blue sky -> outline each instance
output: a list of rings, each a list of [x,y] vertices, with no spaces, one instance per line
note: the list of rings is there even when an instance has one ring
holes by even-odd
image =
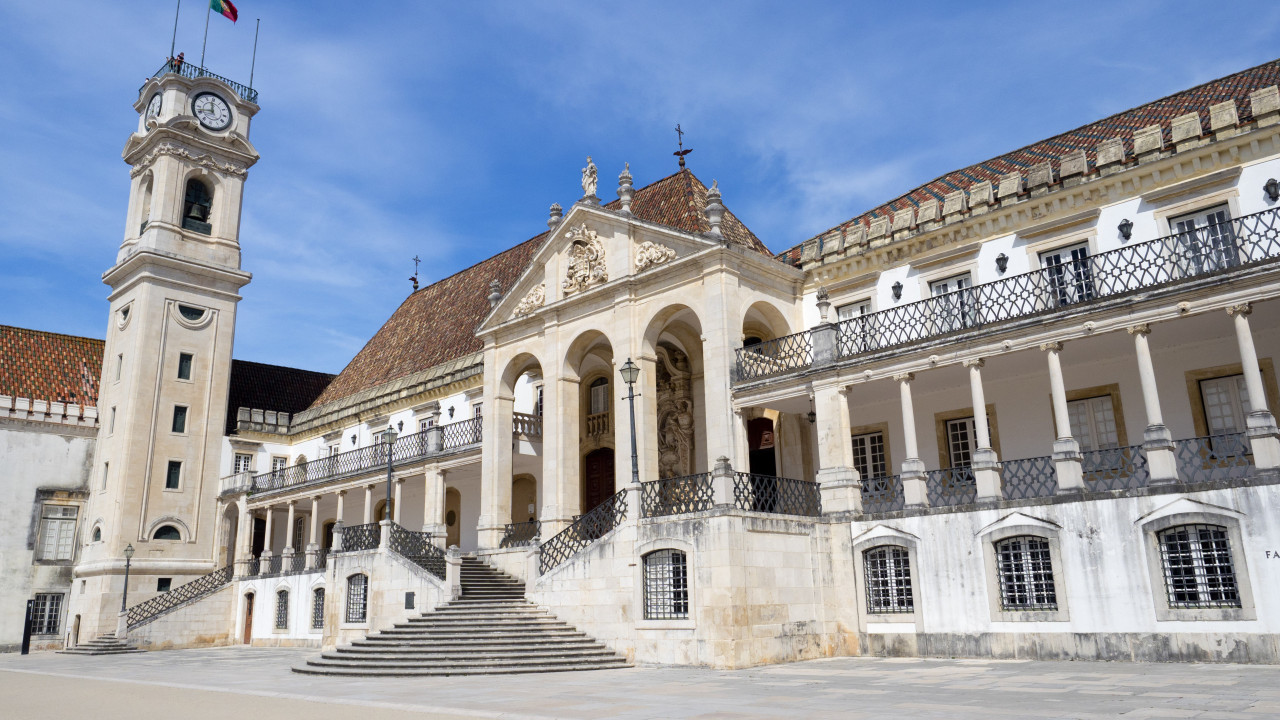
[[[937,176],[1161,96],[1280,56],[1280,7],[1273,2],[973,3],[644,2],[631,4],[548,2],[293,2],[242,0],[238,25],[213,17],[205,66],[217,73],[247,83],[255,17],[263,21],[254,83],[262,98],[251,137],[262,156],[246,186],[242,231],[243,267],[254,274],[239,309],[236,358],[338,372],[408,294],[413,255],[424,257],[423,280],[431,283],[542,231],[550,203],[568,204],[579,196],[579,169],[589,153],[600,167],[602,197],[608,199],[625,160],[641,186],[675,171],[673,125],[683,124],[693,171],[707,183],[718,178],[727,205],[772,248],[779,251]],[[0,323],[95,337],[105,336],[107,288],[100,281],[123,237],[129,176],[119,153],[137,120],[132,105],[140,84],[168,55],[174,12],[173,0],[119,2],[0,0]],[[200,0],[185,0],[178,30],[178,49],[198,62],[205,14]]]

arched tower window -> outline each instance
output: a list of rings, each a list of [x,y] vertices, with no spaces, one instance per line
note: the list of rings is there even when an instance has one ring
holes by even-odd
[[[181,534],[177,527],[170,525],[163,525],[156,529],[153,535],[153,540],[181,540]]]
[[[191,178],[186,182],[184,208],[182,222],[182,228],[209,235],[212,228],[209,222],[212,204],[212,194],[207,185],[201,180],[197,178]]]

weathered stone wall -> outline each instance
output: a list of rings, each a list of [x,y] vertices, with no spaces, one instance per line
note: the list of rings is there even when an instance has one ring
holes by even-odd
[[[380,549],[331,555],[327,575],[328,592],[326,596],[323,646],[326,650],[361,638],[370,632],[384,629],[433,609],[450,599],[444,582],[396,553]],[[346,611],[347,578],[358,573],[369,576],[368,619],[363,623],[345,623]],[[414,593],[414,608],[406,608],[406,595],[409,591]]]
[[[129,632],[129,640],[146,650],[160,650],[197,647],[212,647],[234,644],[237,640],[234,628],[234,622],[237,599],[234,583],[224,587],[207,596],[183,606]]]

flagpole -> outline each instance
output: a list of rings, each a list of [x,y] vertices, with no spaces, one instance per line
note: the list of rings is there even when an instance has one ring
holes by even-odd
[[[175,22],[173,36],[171,42],[170,61],[174,56],[174,51],[176,47],[176,35],[180,10],[180,6],[181,0],[177,0],[177,7],[175,11]]]
[[[256,19],[255,32],[255,39],[253,49],[253,54],[251,62],[251,69],[249,86],[251,90],[253,86],[254,71],[256,64],[256,49],[258,41],[258,33],[260,25],[260,18]]]
[[[207,45],[207,34],[212,4],[206,11],[206,26],[204,34],[204,41],[202,45],[201,63],[200,64],[201,68],[204,68],[205,48]]]

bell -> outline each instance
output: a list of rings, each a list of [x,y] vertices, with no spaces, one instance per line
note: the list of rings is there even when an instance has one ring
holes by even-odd
[[[207,221],[208,211],[208,207],[197,203],[191,203],[187,216],[192,219],[202,222]]]

